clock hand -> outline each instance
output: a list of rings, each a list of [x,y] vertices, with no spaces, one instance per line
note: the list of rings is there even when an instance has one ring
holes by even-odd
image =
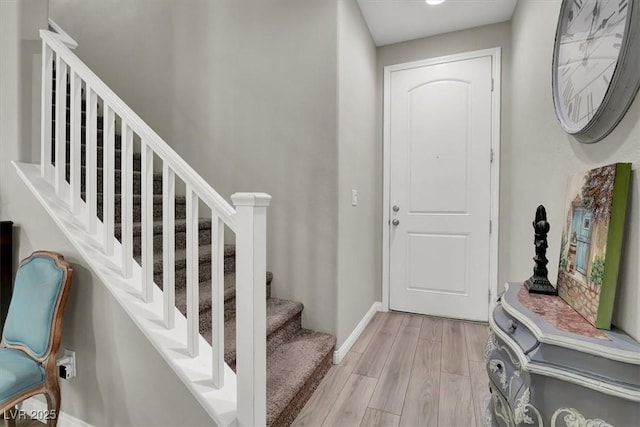
[[[615,12],[612,12],[610,16],[604,19],[600,25],[596,30],[596,32],[600,30],[604,29],[608,22],[615,14]]]
[[[594,34],[594,30],[593,29],[594,25],[597,20],[599,13],[598,5],[597,1],[594,5],[594,8],[592,14],[592,19],[588,35],[587,40],[591,39],[592,35]]]
[[[592,18],[587,37],[585,38],[583,42],[580,46],[580,50],[584,50],[583,59],[583,64],[587,64],[586,63],[588,56],[588,46],[593,37],[594,33],[594,29],[593,29],[599,13],[598,7],[598,3],[596,1],[592,13]]]
[[[589,55],[588,56],[590,42],[593,38],[593,36],[598,29],[594,30],[594,25],[599,15],[599,9],[598,4],[596,1],[592,14],[592,20],[587,38],[585,40],[583,47],[584,51],[583,60],[583,65],[586,65]]]

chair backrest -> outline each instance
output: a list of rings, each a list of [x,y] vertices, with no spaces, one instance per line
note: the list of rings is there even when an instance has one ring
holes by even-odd
[[[62,255],[46,251],[38,251],[22,261],[16,274],[12,299],[9,308],[3,332],[2,346],[22,350],[36,360],[43,361],[51,354],[56,354],[60,344],[62,325],[62,315],[67,298],[72,278],[73,270],[70,264],[64,260]]]

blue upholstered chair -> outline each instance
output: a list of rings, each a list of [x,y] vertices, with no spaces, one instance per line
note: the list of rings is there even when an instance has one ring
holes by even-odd
[[[56,362],[62,331],[62,317],[72,279],[73,270],[70,264],[65,261],[62,255],[45,251],[37,251],[21,262],[15,278],[14,289],[0,344],[0,413],[4,412],[10,426],[15,425],[15,406],[22,401],[37,394],[45,394],[48,405],[48,426],[56,426],[60,405],[60,391],[58,381]]]

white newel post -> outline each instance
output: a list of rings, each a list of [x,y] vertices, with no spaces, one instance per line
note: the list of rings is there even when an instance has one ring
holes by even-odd
[[[236,234],[236,326],[237,407],[237,417],[239,426],[266,426],[266,420],[266,238],[266,226],[267,208],[270,204],[271,196],[264,193],[235,193],[231,198],[236,210],[237,229]]]

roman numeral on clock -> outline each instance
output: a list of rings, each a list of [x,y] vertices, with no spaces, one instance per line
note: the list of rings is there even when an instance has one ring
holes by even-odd
[[[571,100],[574,89],[573,81],[569,78],[567,81],[566,85],[563,92],[563,97],[565,101],[565,105],[567,105],[568,101]]]
[[[628,5],[628,0],[620,0],[619,3],[619,11],[620,13],[624,11],[624,10]]]
[[[594,113],[593,94],[593,93],[589,92],[591,93],[587,94],[587,107],[588,117],[590,120]]]
[[[580,118],[580,113],[582,101],[582,95],[577,95],[576,97],[576,101],[574,104],[574,109],[572,113],[572,119],[574,122],[578,122]]]

